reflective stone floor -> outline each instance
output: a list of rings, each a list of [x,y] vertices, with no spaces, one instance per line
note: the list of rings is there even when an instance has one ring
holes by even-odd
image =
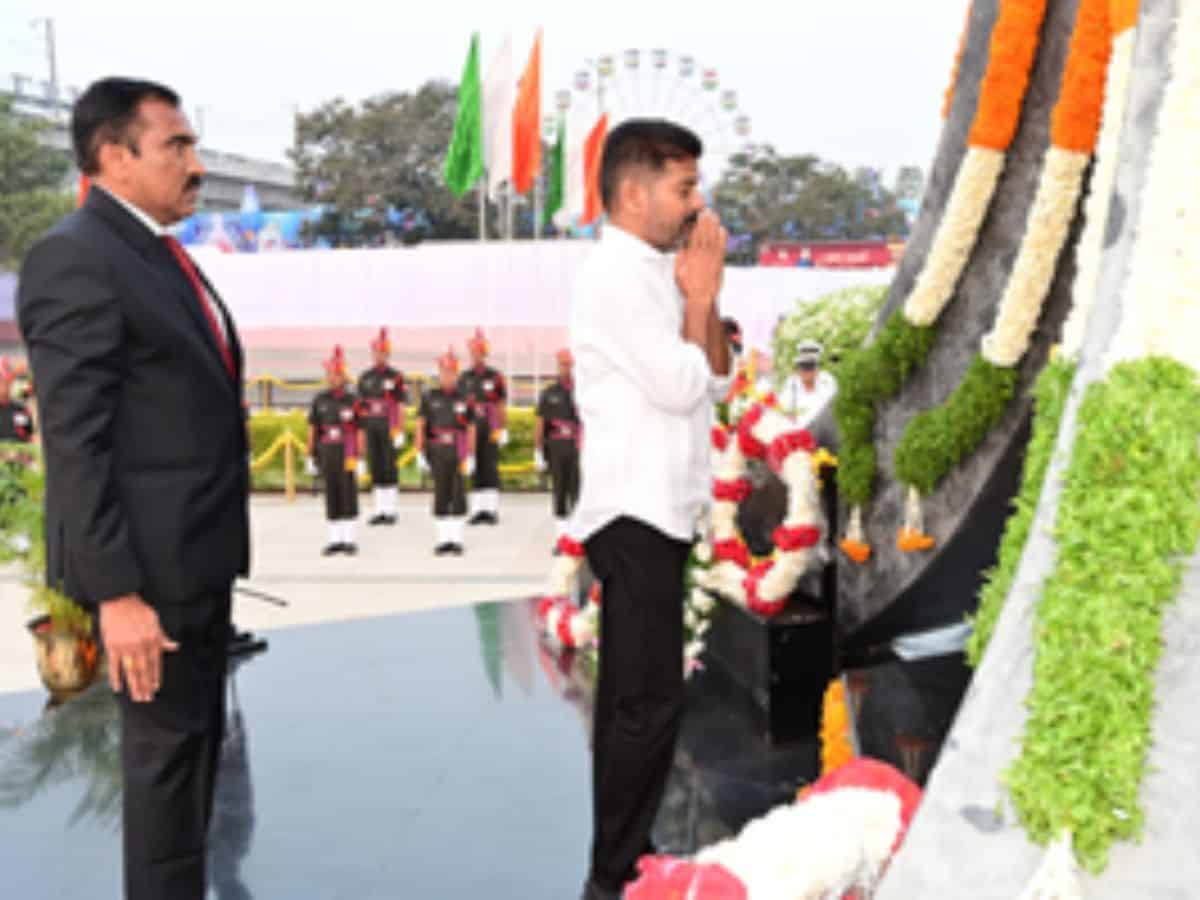
[[[229,730],[220,771],[211,843],[210,896],[224,900],[353,898],[575,900],[585,872],[590,828],[590,687],[580,664],[548,654],[535,639],[531,602],[516,601],[276,631],[267,652],[242,662],[231,674]],[[101,686],[47,714],[43,692],[0,696],[0,896],[10,899],[120,897],[120,780],[115,705],[106,688]],[[661,849],[685,852],[735,831],[746,821],[794,795],[817,765],[815,744],[768,747],[739,701],[702,672],[693,677],[677,761],[654,835]]]

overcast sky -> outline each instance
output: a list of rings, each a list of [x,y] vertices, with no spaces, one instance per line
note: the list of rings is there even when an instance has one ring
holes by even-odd
[[[505,31],[512,31],[519,66],[523,64],[536,26],[544,27],[544,104],[552,106],[555,91],[569,87],[586,58],[637,47],[693,55],[700,66],[717,68],[722,88],[736,89],[740,111],[752,118],[753,140],[772,142],[782,153],[812,152],[850,166],[876,163],[890,170],[906,162],[928,167],[940,129],[939,111],[968,0],[854,0],[767,2],[748,0],[722,4],[613,0],[593,4],[463,0],[429,3],[340,0],[326,3],[210,0],[186,5],[140,0],[5,0],[0,6],[0,77],[15,71],[45,79],[48,67],[40,30],[29,23],[36,16],[54,17],[61,84],[80,86],[105,74],[139,75],[164,81],[181,92],[190,115],[203,105],[204,140],[211,148],[280,160],[291,139],[292,109],[307,109],[338,94],[355,101],[374,93],[412,88],[432,77],[458,80],[472,29],[480,30],[485,67]],[[626,83],[627,90],[645,98],[681,96],[682,89],[672,80],[646,74]]]

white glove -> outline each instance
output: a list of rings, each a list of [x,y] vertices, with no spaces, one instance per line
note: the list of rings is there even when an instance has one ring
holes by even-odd
[[[360,458],[357,461],[356,469],[358,477],[362,478],[366,477],[367,469],[366,461]]]
[[[498,442],[499,446],[503,447],[507,445],[509,440],[507,428],[502,428],[504,429],[500,429],[499,434]]]
[[[423,453],[418,453],[416,458],[417,460],[418,470],[422,473],[428,473],[430,470],[429,462]]]
[[[393,442],[394,448],[398,450],[403,448],[406,444],[406,434],[402,431],[396,435]]]
[[[534,456],[534,463],[536,471],[540,473],[545,472],[547,467],[543,452],[539,449],[535,449]]]
[[[305,462],[305,471],[308,476],[315,477],[319,473],[315,461],[310,457],[306,457]]]
[[[464,474],[468,477],[473,476],[476,466],[475,460],[473,456],[466,458],[465,463]]]

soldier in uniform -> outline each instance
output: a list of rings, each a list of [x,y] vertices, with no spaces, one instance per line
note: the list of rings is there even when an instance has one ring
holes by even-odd
[[[566,532],[567,520],[578,498],[580,483],[579,452],[582,434],[581,422],[575,405],[573,377],[573,359],[569,350],[563,349],[557,354],[558,380],[543,390],[537,405],[534,441],[535,445],[535,466],[539,472],[550,471],[553,497],[553,510],[556,523],[556,537],[561,538]]]
[[[404,447],[407,391],[403,374],[388,364],[391,349],[386,327],[382,328],[371,344],[375,365],[361,374],[358,381],[358,392],[361,414],[365,424],[367,458],[374,495],[375,514],[367,525],[396,524],[398,505],[396,451]]]
[[[24,443],[31,443],[35,432],[35,424],[29,409],[22,403],[12,398],[12,385],[18,373],[9,368],[7,360],[2,360],[0,364],[0,441],[8,441]]]
[[[488,343],[481,330],[477,328],[475,334],[468,344],[474,365],[460,377],[459,388],[471,404],[476,416],[475,464],[470,499],[470,517],[468,524],[499,524],[499,448],[507,445],[507,390],[504,377],[499,371],[487,365]]]
[[[357,553],[354,525],[358,515],[357,477],[366,473],[362,455],[365,443],[357,402],[353,392],[347,388],[347,371],[342,349],[338,346],[326,364],[329,389],[318,394],[313,400],[309,416],[308,465],[310,474],[320,473],[324,483],[326,518],[329,523],[330,541],[322,552],[326,557],[340,552],[351,556]]]
[[[422,470],[432,474],[434,485],[433,511],[436,529],[435,555],[463,555],[463,526],[466,509],[464,477],[474,473],[476,446],[476,430],[473,426],[473,409],[458,382],[458,362],[452,349],[439,359],[439,382],[424,393],[419,411],[415,434],[418,464]]]

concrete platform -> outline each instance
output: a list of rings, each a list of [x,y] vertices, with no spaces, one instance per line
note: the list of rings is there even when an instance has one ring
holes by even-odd
[[[429,494],[401,495],[397,526],[358,527],[359,556],[321,557],[327,534],[321,499],[304,496],[290,503],[281,496],[255,497],[252,502],[253,558],[251,576],[244,584],[288,601],[286,610],[242,595],[235,596],[235,621],[240,628],[263,632],[300,625],[357,619],[445,607],[463,606],[491,600],[537,594],[548,578],[554,532],[549,495],[519,494],[501,496],[501,525],[471,527],[466,530],[466,553],[462,558],[433,557],[434,533]],[[28,592],[15,568],[0,569],[0,694],[39,688],[31,642],[24,628]],[[362,522],[371,514],[369,494],[363,496]]]

